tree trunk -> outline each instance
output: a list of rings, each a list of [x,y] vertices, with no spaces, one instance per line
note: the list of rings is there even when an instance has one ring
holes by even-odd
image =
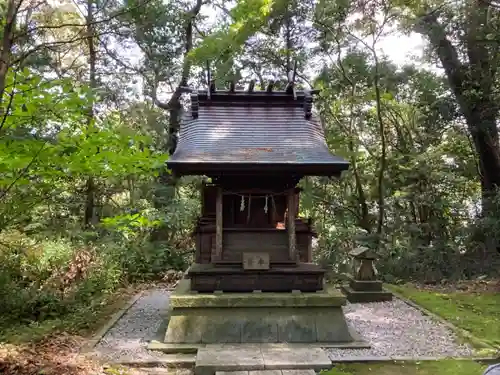
[[[95,189],[94,180],[92,176],[87,179],[85,191],[86,197],[85,203],[84,218],[84,227],[90,227],[94,222],[95,195],[94,196]]]
[[[466,50],[469,62],[464,64],[460,59],[456,47],[452,44],[445,28],[438,19],[436,12],[429,12],[422,16],[417,30],[426,36],[435,50],[443,66],[451,89],[465,118],[479,159],[483,197],[483,215],[495,214],[492,207],[488,202],[495,194],[500,186],[500,152],[499,137],[496,123],[500,106],[494,98],[494,83],[497,66],[496,59],[496,53],[488,53],[483,42],[483,35],[488,28],[487,9],[491,4],[487,2],[477,2],[476,7],[468,16],[468,25],[466,39]]]
[[[0,16],[0,20],[3,27],[0,55],[0,109],[3,100],[6,83],[6,79],[10,65],[11,50],[13,43],[14,35],[16,24],[16,18],[19,7],[18,1],[14,0],[9,0],[6,5],[6,13]],[[6,113],[0,113],[0,116],[6,116]]]
[[[158,82],[155,82],[152,95],[154,103],[159,107],[165,110],[169,111],[169,121],[167,150],[170,155],[174,154],[177,144],[177,138],[180,127],[182,106],[181,103],[181,97],[183,90],[188,84],[191,68],[191,61],[188,56],[193,47],[193,33],[195,20],[199,13],[203,4],[203,0],[197,0],[191,9],[186,12],[185,25],[185,40],[183,66],[179,83],[175,91],[168,102],[162,102],[158,100],[156,91]],[[160,186],[155,193],[153,200],[155,208],[160,209],[166,206],[175,193],[176,178],[163,168],[160,172],[158,179],[158,183]],[[161,226],[153,231],[151,235],[152,241],[159,241],[166,240],[168,235]],[[163,189],[164,185],[168,189]]]
[[[156,91],[158,82],[155,82],[153,93],[153,100],[156,105],[161,108],[169,111],[169,127],[168,132],[169,136],[168,143],[168,151],[171,155],[175,150],[177,142],[177,133],[179,129],[181,112],[182,107],[180,101],[183,90],[188,84],[191,68],[191,61],[188,56],[193,47],[193,32],[195,20],[201,9],[203,3],[202,0],[197,0],[196,4],[186,13],[185,37],[184,58],[182,70],[179,84],[167,104],[158,100]]]
[[[377,249],[380,250],[382,242],[384,231],[385,205],[385,173],[387,166],[386,154],[387,150],[386,142],[385,127],[382,115],[382,108],[380,87],[379,83],[380,79],[378,58],[374,48],[372,50],[375,63],[374,87],[376,99],[376,106],[377,120],[379,127],[379,133],[381,140],[381,153],[379,161],[378,182],[378,212],[377,227],[376,231],[377,235]]]
[[[356,157],[354,153],[354,142],[350,138],[348,147],[351,154],[351,169],[353,173],[355,181],[355,186],[357,193],[357,199],[360,213],[358,223],[358,225],[369,233],[371,233],[372,229],[368,206],[366,199],[366,197],[362,183],[358,170]]]
[[[89,87],[94,91],[97,85],[96,78],[96,71],[97,53],[95,43],[94,19],[93,8],[93,0],[88,0],[87,4],[86,29],[86,39],[89,56]],[[97,218],[95,214],[96,186],[93,176],[89,176],[86,185],[86,195],[84,215],[84,226],[89,227],[94,224],[96,224]],[[87,112],[87,125],[88,127],[92,126],[94,119],[94,100],[91,98]]]
[[[466,118],[474,145],[479,159],[480,173],[483,196],[483,204],[490,200],[500,185],[500,153],[499,138],[496,123],[497,122],[496,113],[487,113],[489,112],[477,107],[483,107],[496,108],[495,103],[485,104],[478,106],[466,116]],[[491,205],[487,204],[486,208]]]

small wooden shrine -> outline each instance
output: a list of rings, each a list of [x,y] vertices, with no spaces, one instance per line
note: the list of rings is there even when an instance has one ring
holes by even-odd
[[[165,343],[271,342],[353,342],[354,338],[347,326],[341,307],[347,301],[339,291],[324,289],[324,269],[312,262],[311,241],[314,235],[311,220],[298,217],[300,189],[296,186],[305,175],[338,176],[349,167],[345,160],[331,154],[326,143],[322,126],[312,112],[314,91],[297,91],[291,81],[283,92],[274,90],[272,82],[263,90],[255,91],[253,81],[246,90],[238,91],[232,84],[228,90],[216,90],[213,83],[208,89],[191,93],[191,107],[182,122],[176,148],[167,165],[175,175],[202,175],[208,177],[202,188],[202,209],[194,234],[196,241],[196,259],[170,299],[171,312]]]
[[[252,91],[252,84],[247,91],[216,91],[213,85],[209,91],[201,91],[191,94],[191,111],[181,130],[177,148],[167,164],[176,175],[206,175],[212,182],[204,184],[202,192],[202,211],[196,227],[196,263],[190,268],[191,288],[199,292],[250,292],[256,289],[265,292],[315,291],[323,289],[324,270],[311,262],[311,240],[314,235],[310,220],[298,218],[300,189],[296,187],[300,179],[307,175],[337,176],[349,167],[346,161],[331,154],[326,144],[321,125],[312,115],[313,92],[295,91],[291,83],[286,91],[274,91],[270,84],[265,91]]]

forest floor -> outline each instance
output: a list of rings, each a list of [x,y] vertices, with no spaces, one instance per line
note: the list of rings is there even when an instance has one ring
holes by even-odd
[[[63,317],[56,322],[38,325],[13,327],[0,338],[0,374],[11,375],[82,375],[117,374],[111,369],[104,369],[100,363],[78,354],[88,338],[117,311],[121,309],[137,291],[150,289],[153,285],[141,285],[124,289],[115,295],[100,309],[87,317],[87,322],[82,323],[83,316]],[[407,285],[394,287],[396,291],[436,314],[446,319],[455,325],[470,332],[475,336],[495,347],[500,347],[500,294],[498,293],[500,282],[496,281],[484,281],[466,282],[454,285],[436,286],[425,286]],[[341,365],[325,374],[332,375],[363,375],[374,374],[387,375],[406,374],[410,375],[453,374],[458,375],[481,374],[485,366],[469,360],[442,360],[429,362],[413,362],[382,364],[363,364]],[[70,329],[76,324],[74,319],[78,319],[78,326],[86,328],[77,331]]]
[[[20,324],[4,329],[0,329],[0,375],[88,375],[113,374],[108,370],[104,369],[99,362],[80,355],[80,351],[88,341],[113,315],[127,304],[133,296],[142,291],[151,289],[154,285],[148,284],[139,284],[120,289],[110,296],[103,298],[101,302],[96,304],[99,308],[85,310],[81,313],[73,314],[35,324],[25,325]]]

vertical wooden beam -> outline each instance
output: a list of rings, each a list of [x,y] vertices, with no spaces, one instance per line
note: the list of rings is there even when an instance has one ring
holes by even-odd
[[[291,261],[297,261],[296,246],[295,215],[296,217],[295,208],[295,192],[293,188],[288,191],[287,200],[287,208],[288,212],[287,217],[287,227],[289,243],[289,256]]]
[[[307,254],[306,261],[309,263],[313,262],[312,261],[312,243],[313,237],[312,232],[313,222],[311,218],[308,218],[307,226],[309,233],[307,237],[308,244],[307,249]]]
[[[294,194],[295,205],[295,209],[296,217],[300,211],[300,193],[299,191],[295,191]]]
[[[216,240],[215,259],[213,260],[217,261],[221,260],[222,256],[223,236],[223,200],[222,187],[218,186],[217,188],[216,201]]]
[[[312,261],[312,235],[308,235],[307,238],[308,243],[307,246],[307,251],[306,262],[311,263]]]

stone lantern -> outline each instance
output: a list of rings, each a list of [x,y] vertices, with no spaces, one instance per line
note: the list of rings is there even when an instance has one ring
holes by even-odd
[[[383,289],[382,282],[377,279],[377,272],[374,265],[376,257],[373,251],[366,247],[361,246],[348,253],[353,259],[353,274],[349,276],[349,284],[341,287],[343,292],[351,303],[364,302],[379,302],[392,300],[392,295],[393,294]]]

